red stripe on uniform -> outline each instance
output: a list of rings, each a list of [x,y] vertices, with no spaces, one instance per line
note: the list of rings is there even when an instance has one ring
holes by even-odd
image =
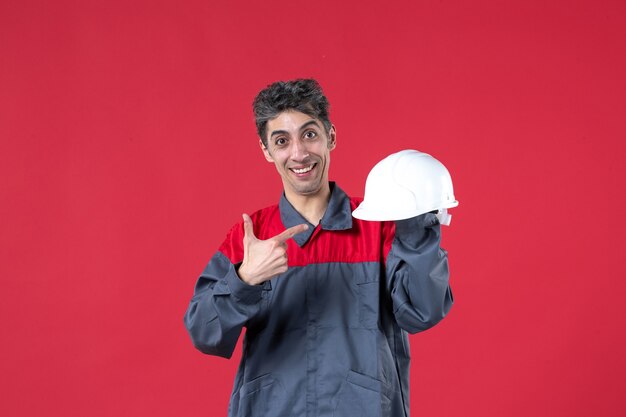
[[[292,238],[288,242],[288,263],[291,267],[308,265],[318,263],[330,263],[334,262],[351,263],[374,262],[386,261],[387,256],[391,248],[395,232],[395,224],[391,222],[376,222],[364,221],[353,218],[352,228],[345,230],[322,230],[318,225],[307,243],[301,249]],[[258,211],[251,215],[254,226],[255,234],[258,239],[268,239],[279,234],[285,230],[281,220],[278,204]],[[243,261],[243,223],[241,222],[233,227],[219,249],[234,265]],[[354,210],[360,201],[356,199],[351,199],[351,209]],[[259,230],[262,225],[263,229]]]

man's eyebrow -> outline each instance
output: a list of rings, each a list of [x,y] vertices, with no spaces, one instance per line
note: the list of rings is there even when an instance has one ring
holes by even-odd
[[[318,120],[312,119],[301,126],[299,130],[301,131],[310,126],[310,125],[314,125],[320,128],[320,126],[317,121]]]
[[[276,130],[272,132],[271,131],[270,137],[280,134],[287,134],[289,133],[285,130]]]
[[[310,126],[310,125],[314,125],[318,127],[319,128],[321,128],[319,124],[316,119],[312,119],[302,125],[299,129],[301,131]],[[288,134],[289,132],[285,130],[276,130],[271,132],[270,137],[281,134]]]

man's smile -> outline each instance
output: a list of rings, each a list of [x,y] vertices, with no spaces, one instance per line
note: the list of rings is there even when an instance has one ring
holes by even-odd
[[[291,171],[297,174],[305,174],[311,171],[317,164],[318,163],[312,163],[306,166],[295,168],[296,167],[289,168]]]

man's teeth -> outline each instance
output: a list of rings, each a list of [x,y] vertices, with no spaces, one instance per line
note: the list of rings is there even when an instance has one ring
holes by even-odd
[[[292,168],[292,171],[298,174],[302,174],[311,171],[314,165],[314,164],[311,165],[305,168],[299,169]]]

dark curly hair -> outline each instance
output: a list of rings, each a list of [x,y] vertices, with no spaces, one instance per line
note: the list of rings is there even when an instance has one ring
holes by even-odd
[[[317,81],[313,79],[297,79],[289,81],[278,81],[268,86],[257,94],[253,103],[253,109],[258,134],[264,146],[267,146],[267,122],[275,118],[282,112],[288,110],[293,110],[301,112],[321,121],[328,133],[332,125],[329,118],[329,103],[323,92],[321,87]]]

